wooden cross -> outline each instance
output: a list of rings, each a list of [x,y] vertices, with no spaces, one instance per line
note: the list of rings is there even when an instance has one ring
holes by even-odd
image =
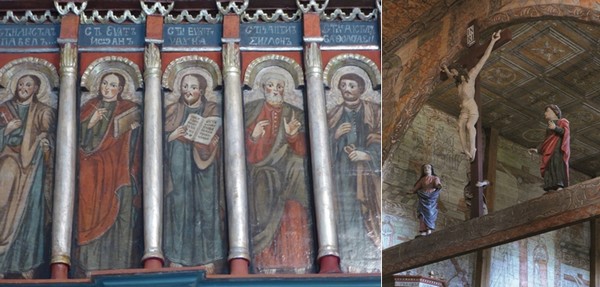
[[[484,180],[483,167],[484,154],[483,145],[482,111],[480,87],[480,78],[478,74],[475,80],[475,94],[474,98],[480,115],[476,125],[476,152],[475,159],[471,162],[470,175],[470,187],[473,197],[471,200],[471,218],[479,217],[484,215],[483,204],[483,187],[477,187],[476,183]],[[477,45],[476,40],[479,36],[477,22],[473,21],[468,24],[467,33],[467,47],[470,43],[474,43],[467,50],[464,56],[455,62],[462,64],[468,70],[474,67],[485,52],[491,40],[486,41],[483,45]],[[512,39],[511,31],[507,29],[503,29],[501,33],[501,38],[495,43],[492,51],[497,49]],[[447,79],[447,75],[442,72],[441,76],[441,80]]]

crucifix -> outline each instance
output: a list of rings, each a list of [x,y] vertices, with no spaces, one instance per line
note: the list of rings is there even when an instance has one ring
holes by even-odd
[[[479,111],[481,111],[481,99],[479,74],[492,51],[496,49],[511,40],[511,34],[510,30],[501,30],[494,32],[490,40],[482,45],[476,45],[476,40],[479,36],[476,20],[469,23],[467,30],[467,43],[468,49],[465,55],[457,61],[449,66],[443,65],[441,69],[441,80],[445,80],[449,77],[454,78],[458,91],[458,95],[461,101],[461,110],[458,121],[459,135],[463,154],[464,152],[471,162],[470,175],[470,186],[473,197],[471,201],[471,218],[482,216],[484,213],[483,188],[485,185],[483,177],[483,162],[484,158],[483,143],[483,133],[482,122],[479,118]]]

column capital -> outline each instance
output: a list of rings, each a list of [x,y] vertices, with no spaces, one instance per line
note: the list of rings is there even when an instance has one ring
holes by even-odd
[[[72,42],[66,42],[62,47],[61,55],[60,60],[60,74],[71,73],[75,73],[77,64],[77,46]]]

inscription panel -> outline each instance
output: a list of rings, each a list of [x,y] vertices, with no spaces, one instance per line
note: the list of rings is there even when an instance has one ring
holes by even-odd
[[[332,22],[321,22],[321,31],[324,39],[323,46],[354,45],[379,45],[379,30],[378,23],[374,21],[364,22],[347,22],[336,21]]]
[[[164,46],[173,47],[191,47],[195,46],[214,47],[220,47],[222,35],[222,24],[204,24],[200,25],[188,24],[165,24],[163,30]]]
[[[241,30],[241,47],[262,47],[295,48],[301,46],[302,42],[302,28],[301,23],[297,22],[291,23],[242,23],[240,28]]]
[[[25,47],[57,47],[57,39],[60,33],[60,24],[28,24],[24,25],[18,24],[9,24],[5,25],[0,25],[0,48]]]
[[[127,24],[122,25],[118,24],[103,24],[99,25],[89,24],[80,25],[79,32],[79,46],[84,47],[104,47],[108,46],[115,47],[144,47],[145,25]]]

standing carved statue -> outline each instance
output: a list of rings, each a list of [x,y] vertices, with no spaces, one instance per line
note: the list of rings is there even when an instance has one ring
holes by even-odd
[[[475,66],[468,71],[460,64],[456,63],[449,65],[451,66],[442,65],[441,71],[446,73],[449,78],[453,78],[458,89],[458,95],[461,102],[460,106],[461,108],[460,115],[458,121],[458,126],[460,142],[462,147],[463,153],[467,155],[472,162],[475,159],[476,147],[475,141],[476,137],[476,130],[475,125],[479,117],[479,113],[477,105],[475,101],[475,80],[491,54],[494,45],[500,38],[501,29],[493,34],[490,42],[484,54]]]
[[[411,194],[417,193],[418,197],[418,201],[417,216],[419,220],[419,236],[425,236],[430,234],[435,229],[438,212],[437,207],[437,203],[442,186],[440,178],[435,173],[433,166],[430,164],[424,164],[421,169],[422,174],[418,181],[414,185],[413,189],[408,193]]]
[[[556,105],[552,104],[545,107],[544,117],[548,124],[546,131],[546,136],[544,141],[536,148],[532,148],[528,150],[530,154],[539,153],[541,157],[540,171],[544,181],[543,189],[546,191],[559,190],[569,185],[569,169],[570,147],[570,134],[569,121],[563,117],[560,108]]]
[[[34,269],[43,263],[50,219],[51,207],[50,201],[52,196],[45,191],[45,179],[50,157],[50,147],[54,145],[53,132],[55,121],[55,112],[51,107],[39,101],[40,79],[37,75],[27,74],[18,79],[15,89],[13,98],[0,105],[0,272],[2,276],[7,273],[20,273],[23,278],[31,279],[34,273]]]

